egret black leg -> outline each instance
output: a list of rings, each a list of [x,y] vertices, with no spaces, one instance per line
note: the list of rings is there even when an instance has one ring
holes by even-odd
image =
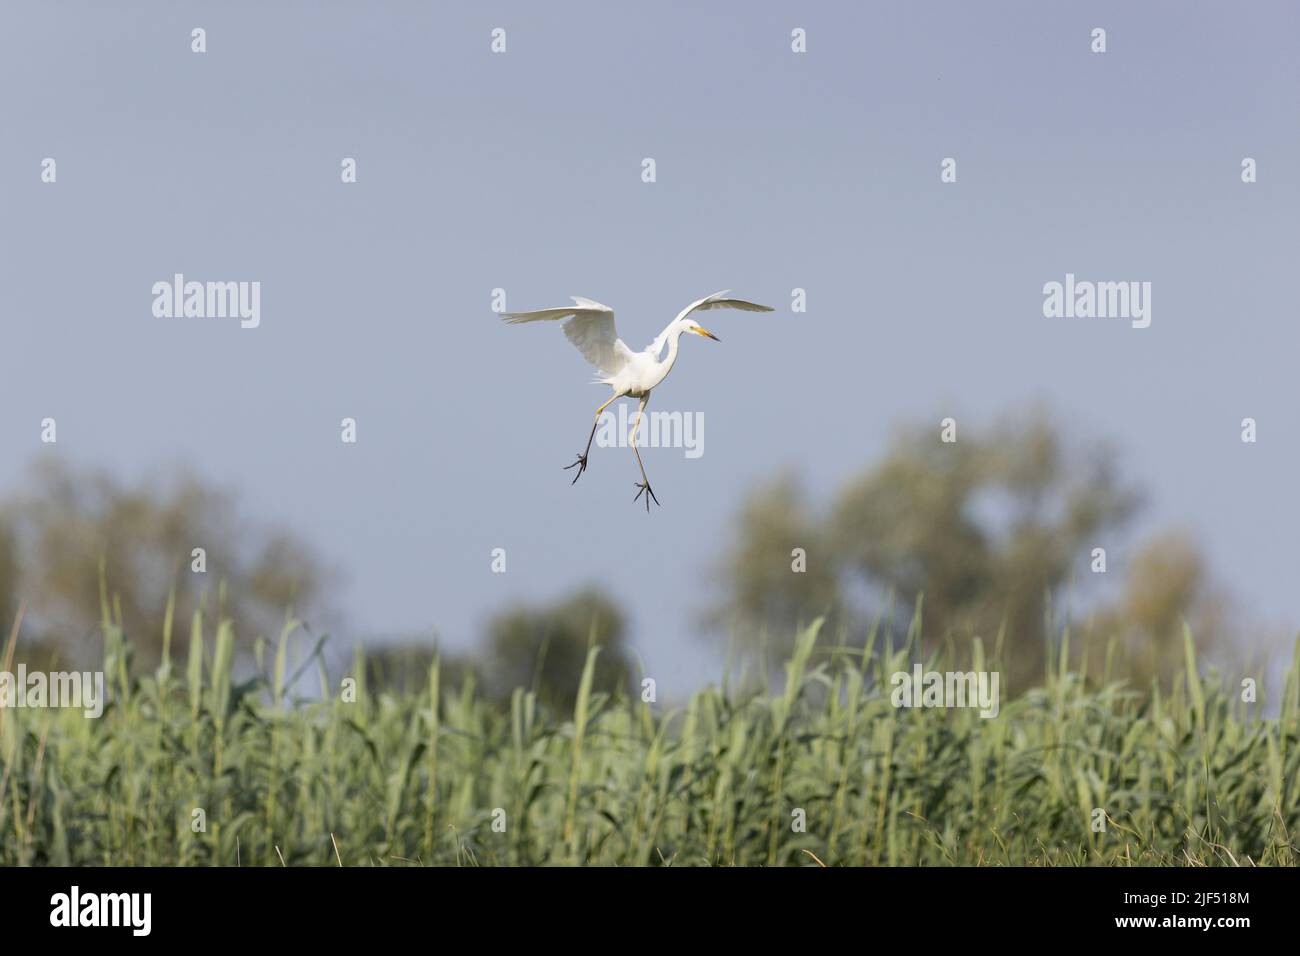
[[[649,512],[651,499],[657,505],[661,506],[650,485],[636,443],[636,437],[641,419],[648,400],[648,396],[641,398],[636,421],[632,432],[631,443],[642,477],[642,482],[634,484],[639,490],[634,498],[634,502],[644,494],[647,513]]]
[[[590,435],[584,451],[578,456],[576,461],[562,470],[568,470],[576,467],[578,470],[571,484],[575,484],[587,467],[588,456],[595,432],[598,426],[600,416],[607,407],[619,396],[615,395],[597,410]]]

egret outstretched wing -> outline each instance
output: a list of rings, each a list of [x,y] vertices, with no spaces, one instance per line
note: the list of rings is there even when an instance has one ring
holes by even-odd
[[[728,297],[729,290],[724,290],[698,300],[687,306],[665,330],[651,343],[650,350],[655,354],[659,353],[672,327],[693,312],[714,309],[734,309],[755,312],[771,312],[774,308],[744,300]]]
[[[516,313],[502,313],[501,318],[512,324],[536,321],[565,319],[563,330],[566,336],[591,363],[607,375],[613,376],[625,365],[631,353],[626,346],[617,336],[613,309],[587,298],[573,296],[575,306]]]

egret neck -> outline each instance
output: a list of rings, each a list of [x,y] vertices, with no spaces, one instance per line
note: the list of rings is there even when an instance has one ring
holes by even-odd
[[[663,381],[671,370],[678,356],[680,339],[686,331],[686,325],[680,324],[670,332],[667,342],[667,353],[659,363],[655,385]]]

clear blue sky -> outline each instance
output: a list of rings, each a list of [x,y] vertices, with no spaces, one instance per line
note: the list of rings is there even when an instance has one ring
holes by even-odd
[[[1297,573],[1296,225],[1300,220],[1300,9],[1293,3],[990,4],[600,3],[20,3],[0,8],[0,269],[6,301],[0,340],[0,491],[13,488],[41,447],[38,421],[57,417],[60,455],[134,480],[180,462],[241,493],[249,515],[284,520],[347,573],[339,602],[361,635],[430,631],[464,646],[503,602],[556,599],[586,581],[604,584],[631,611],[635,643],[666,692],[716,676],[716,663],[692,634],[737,503],[758,482],[794,465],[821,496],[876,457],[898,421],[954,415],[970,429],[1043,399],[1078,439],[1111,438],[1150,497],[1146,526],[1186,525],[1208,549],[1215,571],[1260,618],[1293,627],[1300,619]],[[514,310],[557,306],[576,293],[613,305],[624,337],[640,348],[689,300],[722,288],[779,307],[773,315],[711,314],[721,345],[692,339],[654,406],[705,413],[705,455],[649,450],[645,460],[663,507],[649,517],[631,501],[636,467],[627,450],[598,449],[577,488],[560,469],[578,451],[603,391],[556,327],[505,327],[488,310],[496,286]],[[178,271],[193,279],[261,281],[262,325],[152,317],[150,286]],[[1043,318],[1041,286],[1065,276],[1153,283],[1153,325]],[[343,416],[359,420],[359,444],[338,441]],[[1259,444],[1239,442],[1242,417],[1259,420]],[[339,183],[341,158],[358,159],[359,183]],[[507,29],[509,53],[489,53],[491,28]],[[39,183],[42,158],[57,159],[58,184]],[[490,573],[491,548],[507,548],[508,573]],[[790,53],[791,28],[807,29],[808,53]],[[957,159],[958,183],[940,184],[939,162]],[[207,54],[190,53],[191,28],[207,29]],[[807,289],[808,313],[790,314],[792,288]],[[1258,183],[1240,183],[1244,156],[1258,160]],[[641,183],[641,158],[656,158],[658,183]],[[1107,54],[1089,52],[1095,26],[1107,29]]]

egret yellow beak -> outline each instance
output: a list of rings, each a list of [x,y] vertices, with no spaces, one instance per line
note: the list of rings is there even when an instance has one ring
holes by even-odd
[[[702,327],[692,329],[696,334],[707,337],[715,341],[720,341],[717,336]]]

